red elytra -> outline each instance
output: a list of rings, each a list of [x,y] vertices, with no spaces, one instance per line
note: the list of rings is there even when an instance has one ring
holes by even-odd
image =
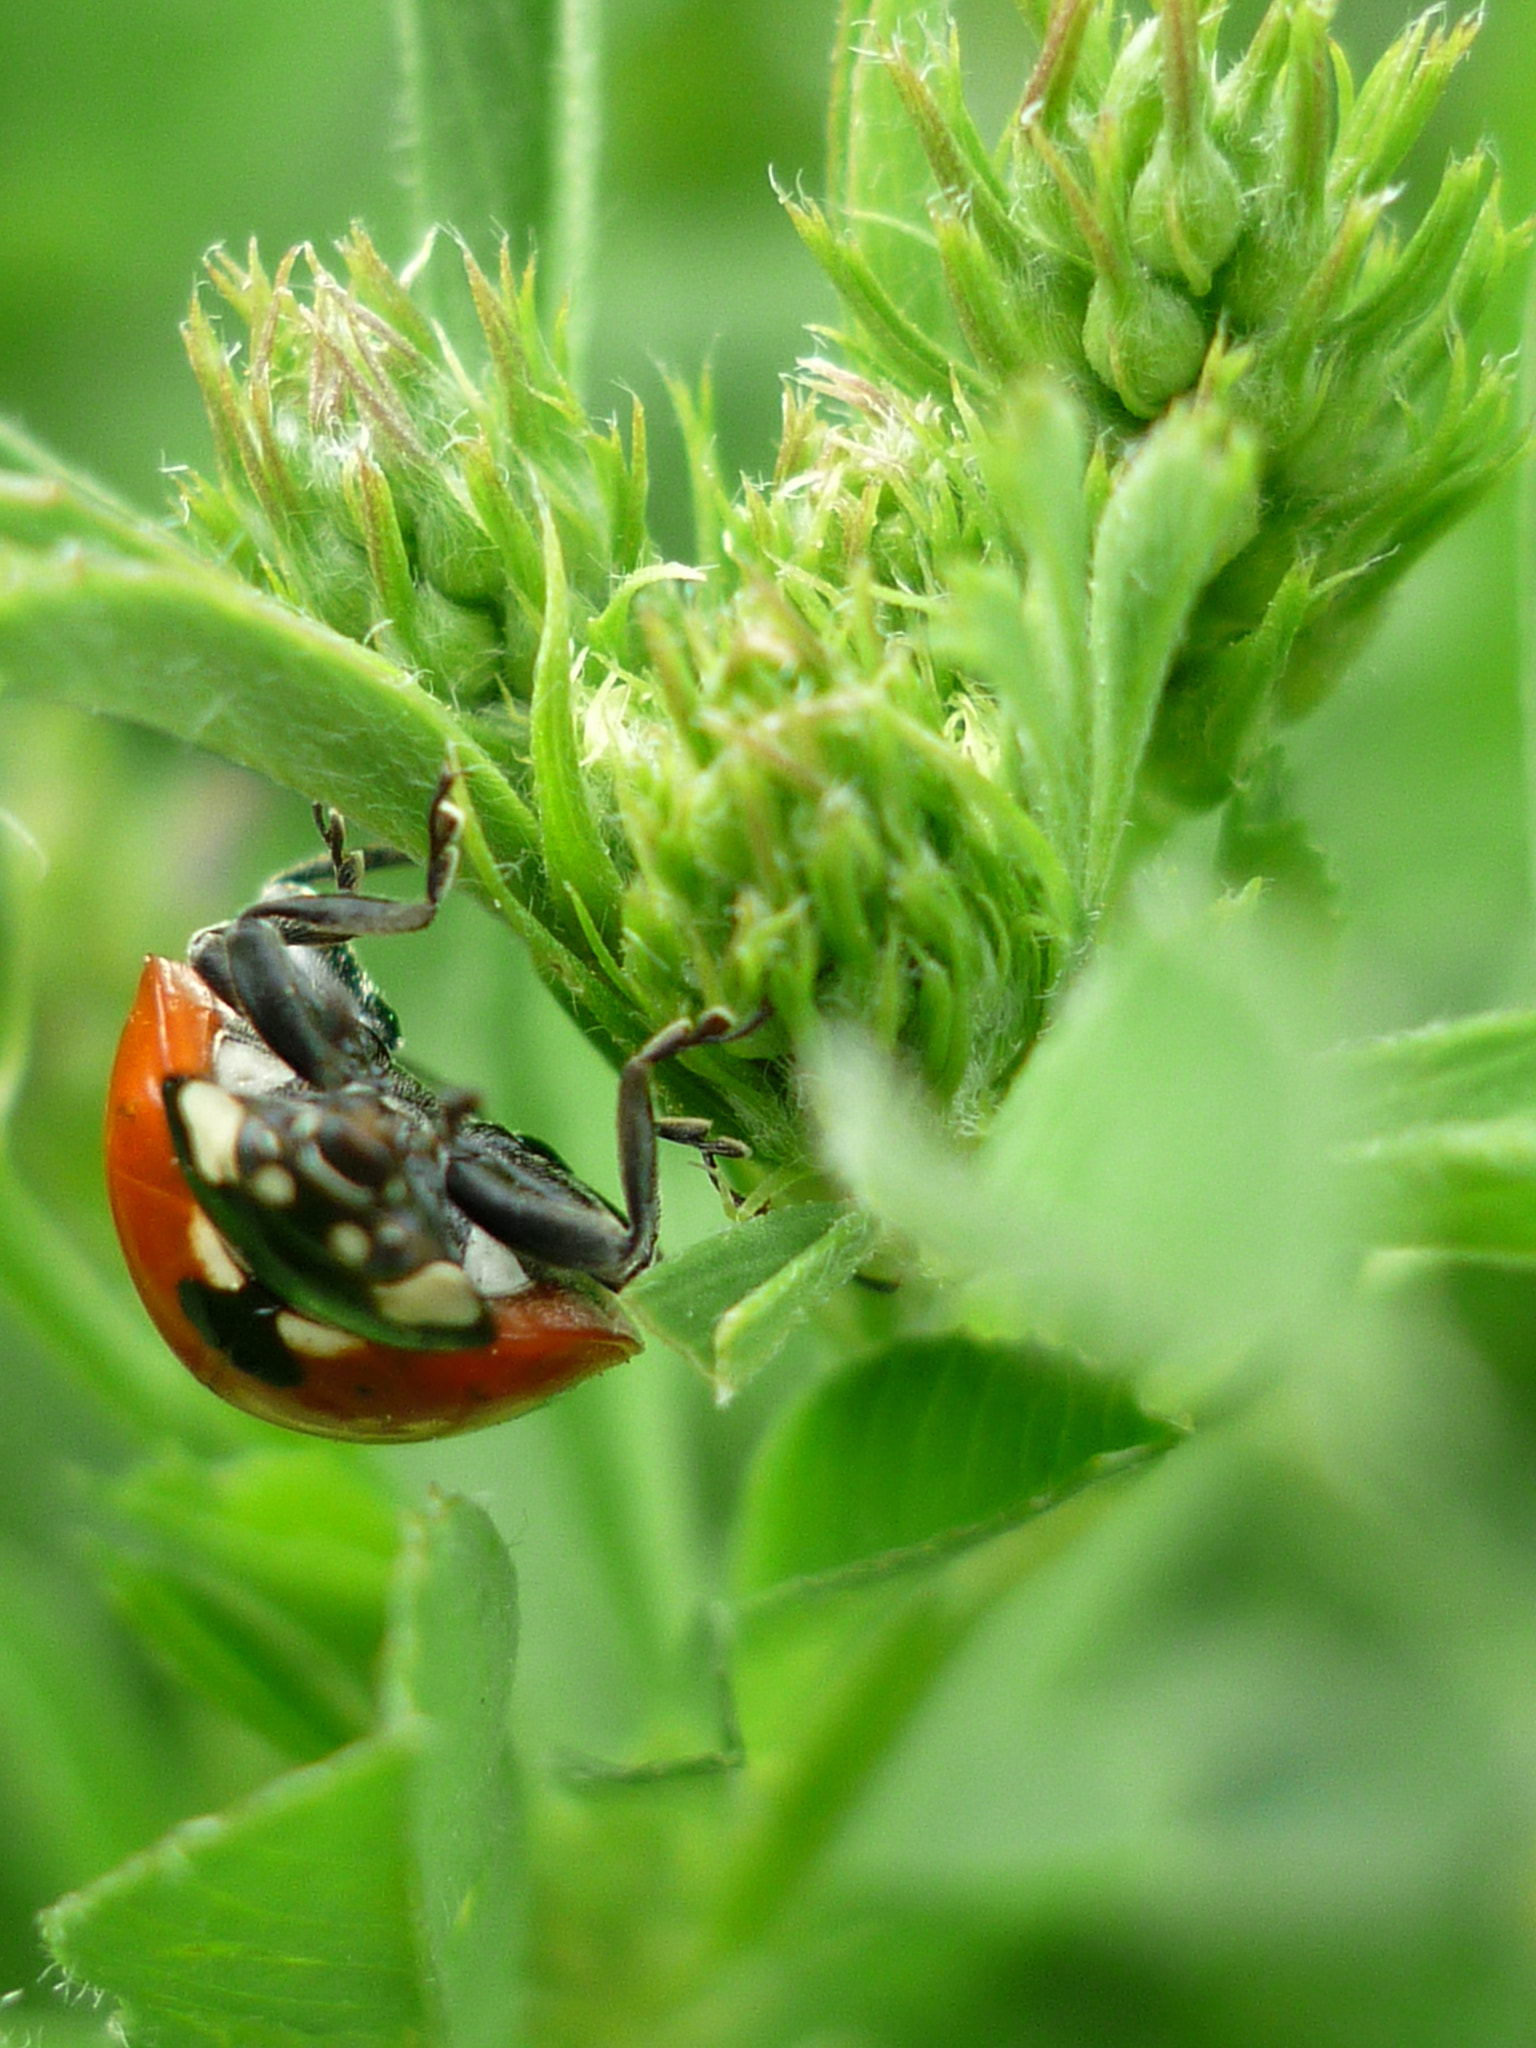
[[[105,1134],[106,1179],[111,1209],[130,1275],[155,1325],[169,1346],[200,1382],[234,1406],[283,1427],[328,1437],[380,1443],[416,1441],[486,1426],[514,1417],[580,1380],[634,1355],[641,1342],[615,1297],[593,1284],[544,1281],[491,1302],[496,1334],[484,1345],[454,1350],[420,1350],[360,1340],[333,1357],[303,1357],[303,1378],[294,1386],[277,1386],[240,1370],[190,1323],[178,1297],[179,1284],[199,1273],[192,1235],[199,1208],[177,1162],[161,1091],[167,1076],[206,1074],[218,1034],[234,1017],[188,963],[148,957],[115,1059],[109,1090]]]

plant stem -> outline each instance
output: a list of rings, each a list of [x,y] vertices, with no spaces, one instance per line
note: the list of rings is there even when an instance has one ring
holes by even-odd
[[[593,301],[602,134],[601,0],[560,0],[554,63],[550,179],[551,201],[549,286],[556,306],[567,301],[566,342],[570,378],[579,393],[582,389],[585,360],[594,314]]]

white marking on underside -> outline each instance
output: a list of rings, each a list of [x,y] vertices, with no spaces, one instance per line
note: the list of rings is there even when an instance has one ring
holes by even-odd
[[[356,1269],[364,1267],[368,1262],[373,1247],[368,1232],[361,1226],[348,1220],[334,1224],[326,1235],[327,1248],[338,1263]]]
[[[463,1269],[478,1295],[487,1300],[497,1299],[523,1291],[532,1284],[514,1253],[476,1225],[471,1228],[463,1253]]]
[[[441,1326],[449,1328],[468,1328],[480,1321],[484,1305],[461,1266],[442,1259],[426,1265],[400,1281],[378,1284],[371,1291],[383,1319],[412,1327]]]
[[[183,1085],[176,1100],[196,1171],[203,1180],[213,1186],[229,1185],[240,1178],[235,1151],[246,1116],[245,1106],[224,1089],[207,1081],[193,1080]]]
[[[250,1094],[270,1093],[284,1088],[295,1080],[295,1071],[266,1045],[225,1030],[215,1040],[212,1063],[212,1074],[220,1084],[233,1091]]]
[[[245,1276],[226,1242],[201,1207],[194,1207],[189,1233],[190,1247],[194,1261],[206,1283],[218,1291],[237,1293],[245,1283]]]
[[[339,1356],[362,1348],[363,1340],[351,1332],[313,1321],[290,1310],[282,1310],[276,1318],[277,1333],[288,1348],[305,1356],[321,1359]]]

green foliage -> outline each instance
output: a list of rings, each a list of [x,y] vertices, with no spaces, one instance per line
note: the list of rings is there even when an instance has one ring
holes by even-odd
[[[111,1491],[96,1548],[96,1568],[112,1603],[180,1681],[263,1736],[280,1753],[303,1761],[317,1758],[361,1734],[371,1718],[373,1670],[383,1632],[386,1586],[395,1547],[394,1515],[352,1461],[330,1449],[275,1453],[264,1449],[211,1469],[176,1459],[141,1467]]]
[[[1155,24],[1113,0],[1062,0],[1012,117],[994,147],[985,146],[967,112],[959,46],[938,9],[845,10],[839,55],[845,124],[869,107],[866,144],[833,153],[830,211],[794,201],[791,216],[839,292],[848,324],[841,339],[871,376],[917,395],[985,400],[1025,373],[1046,369],[1077,395],[1112,463],[1134,447],[1140,425],[1197,384],[1219,391],[1234,417],[1251,429],[1264,515],[1204,593],[1170,667],[1150,775],[1161,800],[1201,809],[1245,778],[1269,715],[1290,720],[1317,703],[1383,596],[1425,545],[1506,470],[1521,445],[1508,367],[1472,354],[1465,338],[1527,232],[1502,226],[1498,179],[1485,149],[1449,167],[1423,221],[1405,241],[1391,225],[1392,181],[1474,40],[1477,16],[1447,27],[1433,9],[1407,30],[1357,88],[1315,0],[1274,0],[1246,52],[1223,67],[1214,54],[1224,7],[1202,17],[1189,0],[1161,0]],[[927,164],[884,142],[900,107]]]
[[[1061,8],[998,149],[987,151],[966,108],[958,43],[937,12],[891,6],[867,24],[844,16],[834,96],[831,211],[790,206],[854,315],[846,349],[870,374],[812,360],[787,398],[773,478],[737,492],[725,486],[706,406],[677,395],[692,473],[699,569],[669,569],[646,534],[647,430],[590,420],[574,385],[560,322],[541,319],[534,267],[463,257],[474,322],[456,349],[359,228],[340,243],[344,286],[306,246],[276,268],[214,256],[212,283],[249,336],[240,357],[195,300],[187,340],[214,431],[218,480],[182,486],[192,531],[260,587],[369,649],[393,716],[460,748],[503,888],[477,874],[583,1026],[616,1051],[707,1005],[776,1018],[731,1060],[701,1055],[674,1084],[684,1106],[734,1122],[768,1174],[812,1164],[791,1067],[821,1017],[853,1017],[917,1064],[959,1131],[986,1123],[1117,886],[1124,827],[1211,805],[1263,776],[1276,725],[1317,701],[1328,661],[1420,547],[1513,460],[1507,369],[1473,362],[1463,335],[1513,248],[1481,158],[1450,168],[1420,228],[1400,248],[1385,220],[1390,178],[1468,45],[1471,32],[1411,31],[1354,95],[1311,0],[1277,4],[1243,58],[1220,72],[1190,7],[1167,0],[1158,34],[1101,0]],[[499,112],[464,53],[488,36],[521,79],[580,71],[593,47],[584,15],[495,9],[413,15],[423,170],[456,155],[527,224],[587,176],[571,162],[547,191],[487,140]],[[327,785],[335,692],[306,669],[281,705],[285,730],[323,737],[304,760],[247,732],[236,692],[212,722],[191,647],[178,659],[197,704],[147,714],[315,791],[410,849],[421,835],[403,800],[421,761],[390,790]],[[13,673],[46,678],[33,620],[56,575],[30,481],[14,501]],[[117,559],[143,541],[62,476],[77,535]],[[266,703],[264,614],[251,613],[248,658],[207,648]],[[186,634],[224,637],[189,606]]]
[[[408,1534],[398,1566],[379,1729],[352,1747],[277,1782],[218,1820],[194,1822],[90,1889],[63,1902],[48,1915],[48,1937],[67,1971],[115,1985],[124,2002],[124,2024],[178,2044],[243,2040],[273,2045],[318,2035],[362,2046],[429,2038],[475,2047],[506,2042],[513,2019],[518,1848],[504,1718],[515,1647],[515,1589],[507,1555],[481,1512],[461,1502],[437,1504]]]
[[[872,1252],[877,1234],[869,1218],[843,1204],[801,1203],[740,1222],[723,1238],[715,1238],[640,1277],[627,1300],[643,1327],[695,1365],[711,1379],[721,1401],[731,1397],[784,1346],[797,1324],[842,1288]]]
[[[877,1352],[815,1388],[781,1416],[759,1455],[743,1510],[735,1566],[735,1583],[745,1595],[853,1568],[870,1574],[921,1560],[936,1547],[978,1540],[1049,1506],[1134,1452],[1167,1444],[1170,1433],[1141,1414],[1123,1391],[1078,1362],[1033,1348],[983,1344],[951,1337],[909,1341]]]
[[[1527,1013],[1505,1013],[1431,1027],[1350,1051],[1349,1063],[1363,1096],[1346,1155],[1363,1182],[1362,1198],[1375,1205],[1378,1239],[1384,1246],[1520,1259],[1536,1257],[1536,1209],[1532,1206],[1536,1132],[1532,1119],[1536,1021]]]

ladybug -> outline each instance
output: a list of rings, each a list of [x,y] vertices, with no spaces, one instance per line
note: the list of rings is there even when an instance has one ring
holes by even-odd
[[[398,866],[405,858],[389,849],[348,853],[340,817],[316,805],[327,858],[285,872],[236,918],[193,935],[185,962],[149,957],[113,1065],[106,1121],[106,1174],[111,1208],[128,1268],[147,1310],[174,1353],[216,1394],[262,1419],[313,1434],[378,1443],[419,1440],[501,1421],[639,1350],[641,1341],[615,1295],[657,1256],[657,1136],[694,1146],[710,1163],[748,1151],[696,1119],[658,1119],[651,1101],[651,1070],[680,1053],[741,1035],[731,1015],[718,1009],[660,1031],[625,1064],[618,1086],[618,1153],[625,1214],[583,1184],[548,1147],[477,1117],[473,1094],[431,1087],[398,1062],[399,1023],[356,961],[351,940],[426,928],[452,882],[465,818],[451,767],[431,799],[425,900],[413,904],[358,893],[366,862]],[[329,877],[334,894],[309,886]]]

